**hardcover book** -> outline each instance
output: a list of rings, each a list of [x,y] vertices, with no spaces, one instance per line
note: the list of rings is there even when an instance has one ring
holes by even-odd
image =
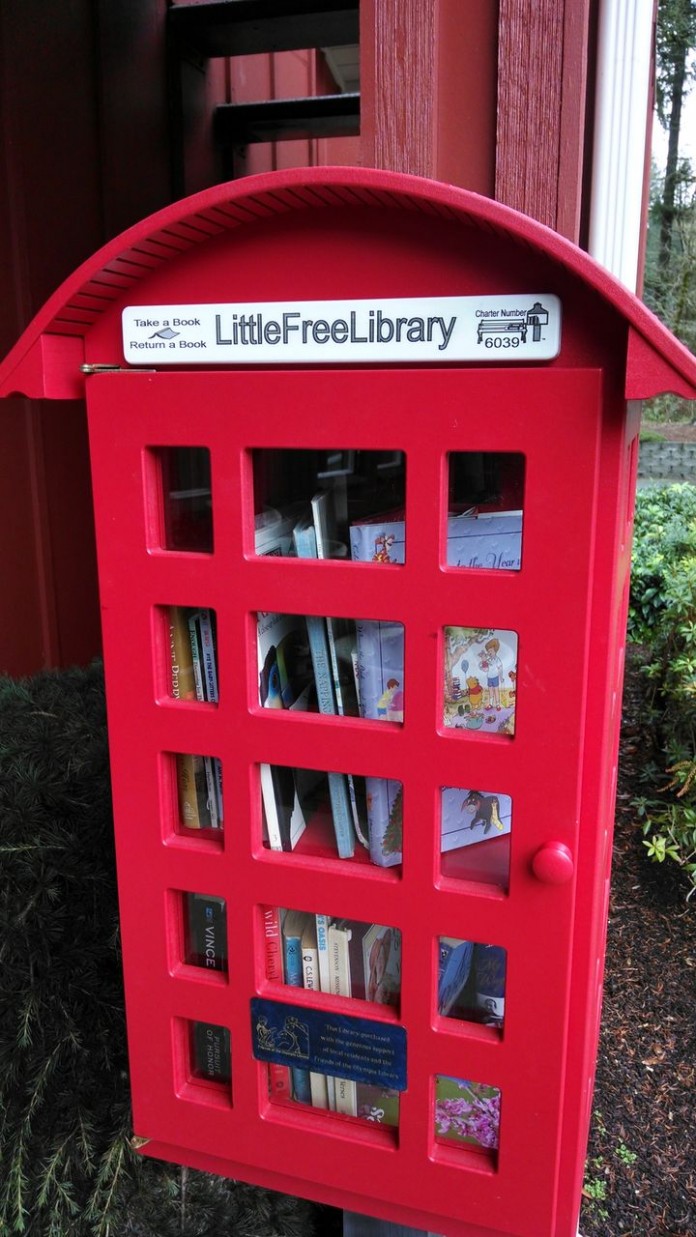
[[[514,735],[517,668],[517,636],[515,632],[499,629],[463,627],[445,627],[444,632],[445,641],[444,658],[444,722],[445,726],[469,730]]]
[[[441,794],[441,851],[446,852],[509,834],[511,829],[511,799],[509,795],[448,787],[444,787]]]

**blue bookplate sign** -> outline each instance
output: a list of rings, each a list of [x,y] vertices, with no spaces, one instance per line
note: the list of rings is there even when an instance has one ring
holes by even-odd
[[[352,1017],[254,997],[251,1002],[253,1056],[259,1060],[322,1073],[400,1091],[407,1087],[406,1055],[406,1033],[404,1028],[362,1018]]]

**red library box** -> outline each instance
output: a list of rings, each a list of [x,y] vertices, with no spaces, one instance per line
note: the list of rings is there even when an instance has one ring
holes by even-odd
[[[134,226],[79,269],[49,301],[0,369],[0,393],[88,400],[135,1130],[146,1153],[453,1237],[570,1237],[576,1230],[590,1109],[602,983],[640,399],[668,390],[694,397],[696,362],[631,294],[567,241],[509,209],[458,189],[386,172],[322,168],[259,176],[209,189]]]

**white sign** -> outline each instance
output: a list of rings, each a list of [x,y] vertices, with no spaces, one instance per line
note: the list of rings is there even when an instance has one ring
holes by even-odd
[[[447,297],[288,302],[134,306],[123,309],[123,352],[128,363],[152,366],[190,364],[212,365],[395,362],[511,362],[551,360],[559,354],[561,338],[561,304],[555,295],[534,293],[477,297]]]

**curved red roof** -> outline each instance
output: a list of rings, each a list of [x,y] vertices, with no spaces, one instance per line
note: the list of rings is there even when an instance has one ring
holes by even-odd
[[[76,360],[82,357],[82,340],[96,321],[124,291],[179,254],[215,236],[269,216],[350,205],[395,208],[442,218],[509,238],[557,262],[599,294],[629,325],[629,341],[626,386],[626,398],[646,398],[667,391],[696,399],[696,359],[638,299],[587,254],[550,229],[494,201],[456,187],[398,173],[356,168],[299,169],[250,177],[212,187],[156,212],[113,239],[73,272],[44,305],[0,367],[0,396],[19,392],[34,397],[70,398],[82,393],[75,380]]]

